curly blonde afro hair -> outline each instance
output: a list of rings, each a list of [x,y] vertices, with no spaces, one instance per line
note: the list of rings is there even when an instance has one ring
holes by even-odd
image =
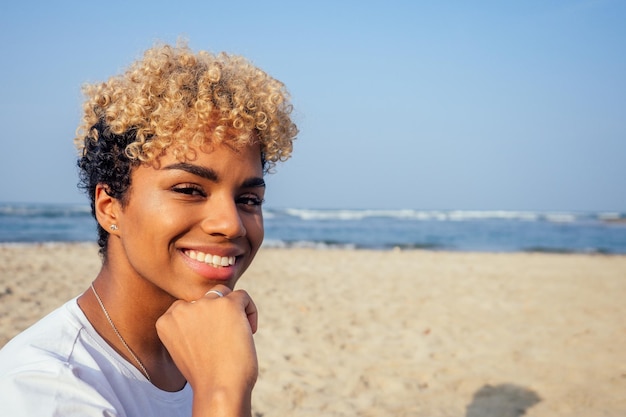
[[[107,82],[83,86],[87,99],[83,105],[84,115],[75,140],[77,147],[84,152],[86,136],[98,140],[100,133],[96,127],[103,127],[113,134],[120,135],[132,132],[135,139],[126,146],[125,154],[132,160],[150,163],[154,161],[167,149],[171,149],[179,157],[187,156],[189,145],[215,144],[227,141],[232,145],[241,146],[258,139],[264,160],[271,168],[276,162],[288,159],[292,151],[292,144],[298,131],[290,116],[292,109],[287,91],[282,83],[274,79],[242,57],[221,53],[216,55],[203,51],[195,54],[185,45],[158,45],[146,51],[142,60],[136,61],[124,74],[110,78]]]
[[[158,45],[146,51],[142,59],[135,62],[122,74],[111,78],[106,82],[84,86],[86,100],[83,106],[84,114],[74,142],[80,152],[78,161],[80,184],[90,198],[93,216],[95,216],[94,194],[98,184],[105,185],[108,194],[125,204],[131,181],[132,169],[141,164],[158,164],[158,159],[166,151],[171,152],[179,159],[193,158],[194,148],[225,143],[236,149],[254,143],[259,143],[264,172],[268,172],[276,163],[289,158],[298,131],[290,116],[292,109],[285,86],[241,57],[222,53],[215,55],[205,52],[193,53],[185,44],[176,46]],[[101,253],[106,256],[108,232],[98,225],[98,241]]]

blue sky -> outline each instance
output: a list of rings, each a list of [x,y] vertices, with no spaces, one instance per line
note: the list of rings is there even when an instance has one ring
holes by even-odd
[[[118,73],[156,41],[174,42],[179,37],[187,38],[191,48],[242,54],[286,84],[293,97],[300,132],[293,157],[268,178],[268,207],[378,208],[626,211],[626,2],[619,0],[575,1],[534,0],[511,2],[489,1],[254,1],[220,2],[186,0],[174,2],[13,2],[0,5],[0,36],[2,52],[0,71],[0,202],[84,203],[87,199],[78,192],[72,138],[80,116],[81,85]]]

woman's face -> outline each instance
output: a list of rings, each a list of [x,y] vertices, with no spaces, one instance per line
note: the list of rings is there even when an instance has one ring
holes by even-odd
[[[115,253],[122,255],[110,260],[122,263],[128,272],[151,282],[177,299],[192,300],[200,298],[209,288],[219,283],[232,288],[250,264],[262,242],[264,234],[261,203],[264,197],[265,188],[259,145],[251,145],[236,151],[226,145],[218,145],[208,152],[194,147],[197,158],[182,163],[167,152],[160,159],[158,168],[143,165],[133,169],[127,202],[116,220],[119,227]],[[110,245],[116,238],[111,235],[109,252],[114,248]]]

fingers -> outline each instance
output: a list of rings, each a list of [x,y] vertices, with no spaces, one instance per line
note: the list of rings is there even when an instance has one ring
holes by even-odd
[[[209,299],[220,298],[226,296],[232,292],[232,290],[224,285],[216,285],[206,292],[203,298],[211,298]]]
[[[245,313],[247,317],[252,333],[256,333],[258,326],[258,311],[255,304],[247,292],[243,290],[238,290],[234,291],[224,285],[216,285],[206,292],[202,299],[216,300],[216,299],[228,297],[229,299],[237,302]],[[195,301],[191,302],[195,304]]]
[[[258,326],[258,311],[256,305],[249,296],[247,297],[248,303],[244,307],[251,329],[252,333],[256,333]]]
[[[209,290],[206,294],[205,292],[205,297],[210,294],[214,294],[218,296],[220,298],[224,297],[224,294],[217,290]]]

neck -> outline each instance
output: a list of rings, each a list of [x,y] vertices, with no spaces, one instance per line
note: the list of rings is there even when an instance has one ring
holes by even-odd
[[[184,387],[185,381],[158,337],[155,324],[158,319],[169,307],[174,299],[143,279],[114,279],[121,276],[105,265],[92,285],[96,291],[88,290],[78,299],[78,304],[96,330],[105,340],[112,347],[131,364],[145,374],[152,383],[163,390],[176,391]]]
[[[117,328],[112,320],[108,311],[105,307],[102,300],[96,290],[93,283],[92,283],[90,287],[100,306],[102,311],[110,325],[112,329],[115,333],[119,340],[123,345],[127,353],[133,358],[134,362],[139,368],[147,379],[151,381],[150,375],[145,367],[141,361],[127,343]]]

